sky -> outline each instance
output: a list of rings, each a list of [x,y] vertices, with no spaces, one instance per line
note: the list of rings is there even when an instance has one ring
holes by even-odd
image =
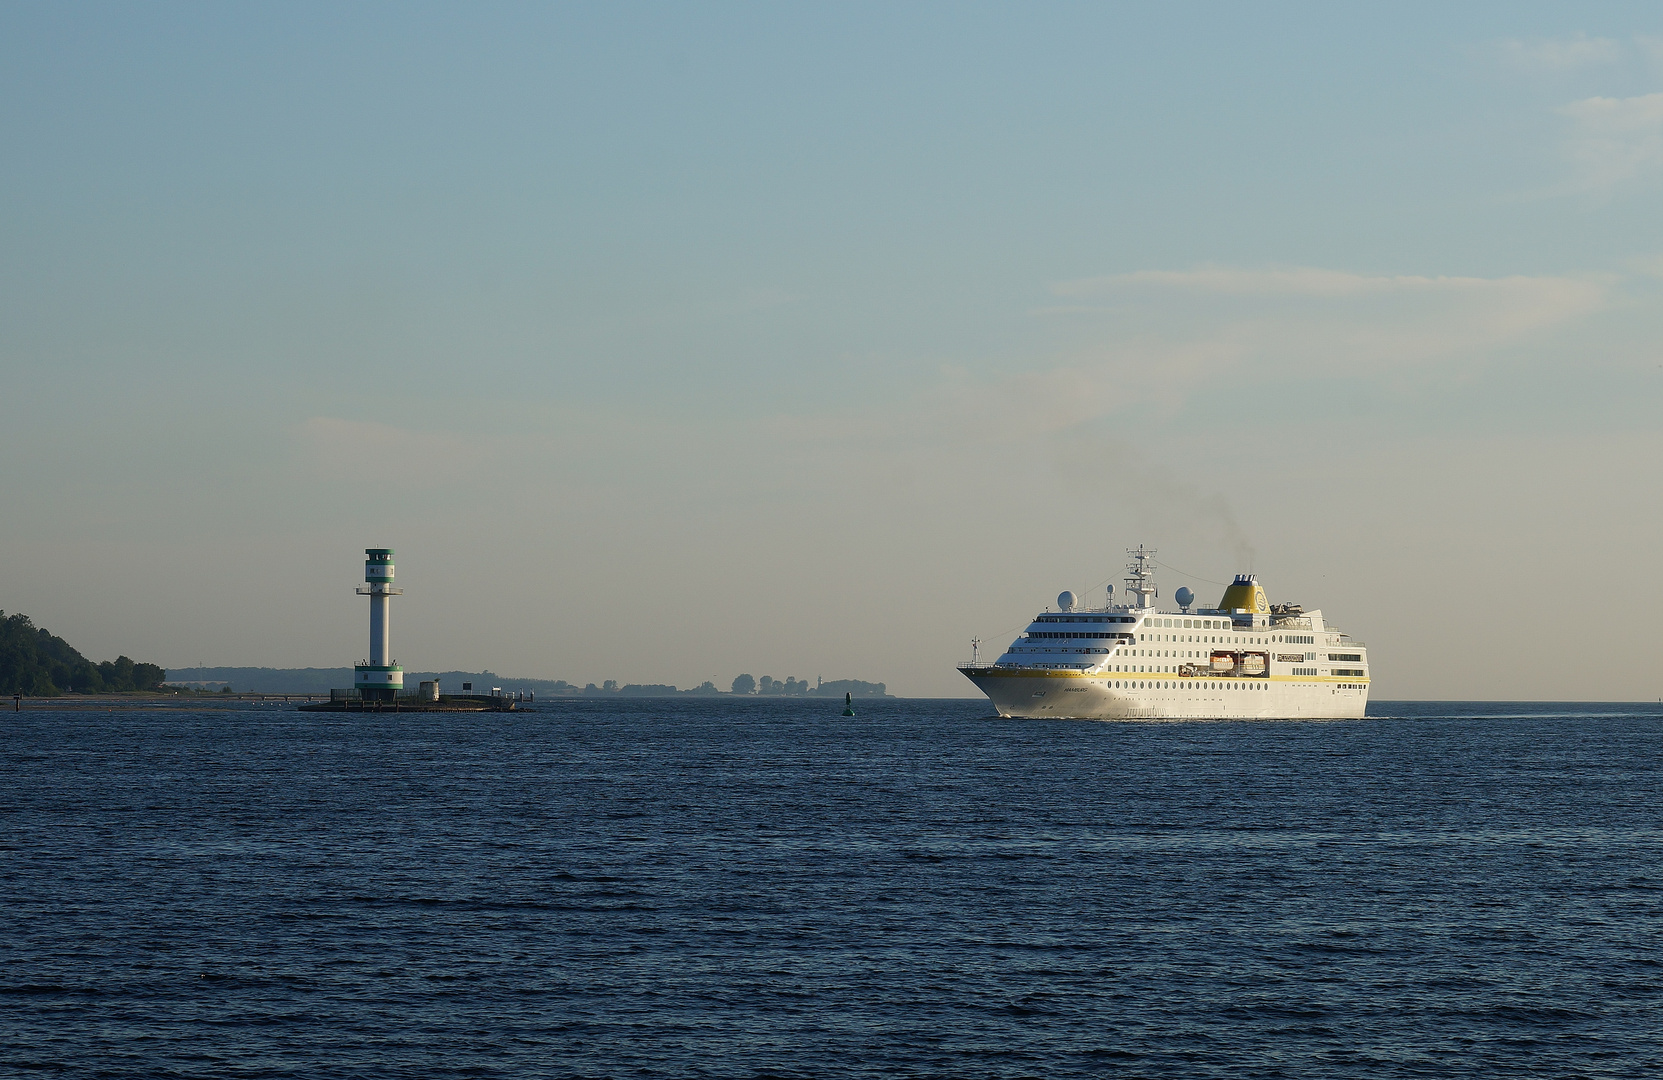
[[[1641,700],[1662,697],[1659,548],[1663,508],[1663,10],[1644,4],[195,4],[0,4],[0,610],[26,613],[98,661],[122,654],[164,665],[350,666],[367,651],[362,549],[398,550],[392,652],[406,668],[726,687],[736,674],[881,680],[900,695],[974,696],[954,664],[1009,640],[1065,588],[1099,602],[1137,543],[1158,549],[1163,599],[1185,584],[1211,604],[1235,572],[1256,572],[1272,600],[1304,603],[1370,646],[1375,698]]]

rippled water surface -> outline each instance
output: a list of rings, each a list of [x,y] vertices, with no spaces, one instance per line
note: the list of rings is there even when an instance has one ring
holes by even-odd
[[[526,715],[353,717],[266,707],[21,712],[0,719],[0,1074],[42,1076],[945,1076],[1376,1077],[1469,1075],[1636,1076],[1663,1069],[1663,828],[1659,706],[1381,705],[1363,722],[1109,723],[998,720],[979,702],[883,701],[842,719],[839,701],[554,702]]]

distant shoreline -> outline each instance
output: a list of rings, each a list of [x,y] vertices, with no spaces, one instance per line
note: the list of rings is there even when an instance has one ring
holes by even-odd
[[[538,699],[560,697],[788,697],[842,698],[846,692],[861,700],[891,697],[886,684],[855,679],[778,680],[741,674],[733,683],[755,692],[725,690],[708,680],[696,687],[680,688],[672,684],[603,682],[580,685],[566,680],[504,676],[488,670],[474,672],[457,670],[429,671],[407,669],[402,673],[405,689],[414,689],[420,682],[438,680],[443,692],[483,692],[496,688],[534,693]],[[196,667],[168,668],[162,685],[213,692],[228,684],[234,692],[261,694],[328,694],[330,690],[352,688],[354,676],[352,668]]]
[[[131,691],[94,694],[65,693],[53,696],[22,695],[22,711],[127,705],[139,706],[164,703],[208,708],[233,703],[300,704],[328,700],[328,693],[256,691],[220,693],[216,692]],[[758,702],[791,701],[835,701],[833,695],[739,695],[723,692],[716,694],[621,694],[613,692],[590,694],[578,693],[540,694],[526,705],[556,702],[571,703],[604,701],[656,701],[689,699]],[[13,712],[18,699],[8,696],[0,700],[0,712]],[[894,695],[871,696],[857,701],[904,700]]]
[[[34,708],[70,707],[84,705],[145,704],[164,702],[191,702],[205,704],[232,702],[284,701],[297,702],[326,698],[327,694],[248,692],[215,693],[211,692],[177,692],[165,691],[133,691],[87,694],[68,692],[51,696],[22,694],[21,703],[24,711]],[[18,699],[9,695],[0,699],[0,712],[13,712]]]

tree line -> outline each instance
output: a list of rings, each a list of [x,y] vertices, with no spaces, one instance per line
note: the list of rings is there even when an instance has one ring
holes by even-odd
[[[164,668],[156,665],[136,662],[124,655],[111,662],[93,663],[62,639],[34,625],[27,615],[0,613],[0,690],[9,695],[19,693],[36,696],[51,696],[66,692],[93,693],[158,689],[165,676]]]

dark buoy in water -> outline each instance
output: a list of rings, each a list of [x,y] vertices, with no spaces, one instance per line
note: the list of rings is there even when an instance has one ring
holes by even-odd
[[[856,716],[852,706],[852,692],[846,692],[846,699],[845,708],[842,715],[846,717],[851,717]]]

